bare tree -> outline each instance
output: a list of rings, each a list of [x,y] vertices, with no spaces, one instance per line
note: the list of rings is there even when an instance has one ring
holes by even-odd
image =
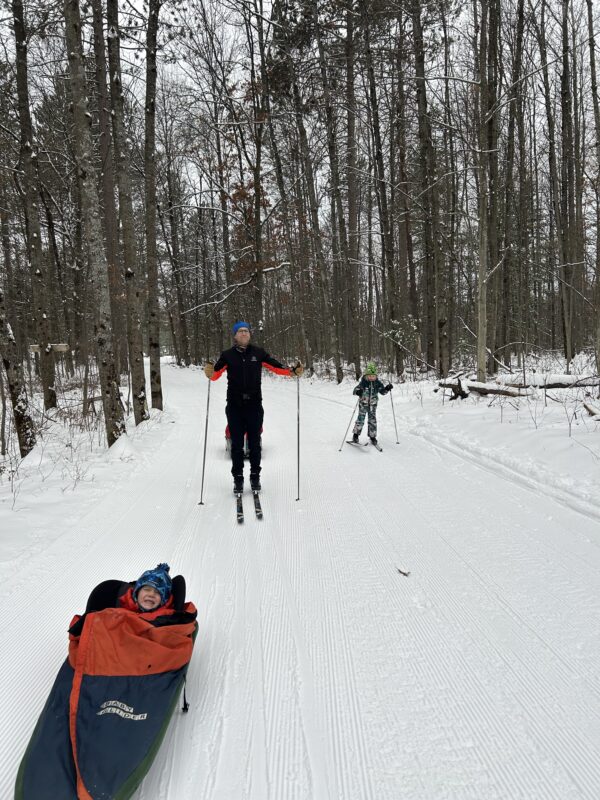
[[[20,155],[23,172],[23,185],[21,191],[24,203],[27,247],[27,256],[30,266],[35,313],[35,323],[40,355],[40,369],[45,409],[53,408],[57,406],[55,383],[54,355],[50,346],[50,316],[48,305],[50,290],[42,242],[39,212],[39,192],[40,188],[33,128],[30,109],[28,77],[27,48],[28,37],[25,24],[22,0],[13,0],[12,6],[16,53],[17,92],[20,129]]]
[[[90,267],[90,283],[96,309],[94,324],[95,339],[108,446],[112,445],[124,431],[123,411],[119,391],[119,381],[112,344],[112,334],[108,271],[102,233],[97,178],[93,162],[93,145],[91,131],[91,116],[88,108],[86,80],[81,41],[81,20],[78,0],[65,0],[64,7],[65,31],[73,104],[73,130],[76,162],[81,185],[83,229]]]
[[[157,62],[156,58],[161,0],[149,0],[146,46],[146,80],[144,158],[145,188],[145,228],[148,304],[148,334],[149,346],[151,399],[152,407],[162,410],[163,403],[161,369],[160,322],[160,309],[158,285],[158,259],[156,242],[157,234],[156,218],[157,214],[155,149]]]
[[[127,303],[127,334],[129,361],[131,374],[134,417],[136,425],[148,418],[147,397],[143,354],[141,295],[141,283],[139,262],[136,251],[136,233],[134,219],[131,178],[124,115],[124,102],[121,69],[120,46],[120,32],[117,0],[107,0],[108,50],[111,80],[110,87],[112,127],[119,199],[119,213],[122,231],[123,249],[123,262]]]

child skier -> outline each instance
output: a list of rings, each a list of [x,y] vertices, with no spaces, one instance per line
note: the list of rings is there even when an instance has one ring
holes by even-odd
[[[359,413],[353,429],[352,443],[358,443],[360,434],[363,428],[366,415],[368,414],[368,435],[372,444],[377,446],[377,424],[376,413],[378,401],[378,394],[386,394],[393,389],[391,382],[384,386],[377,378],[377,369],[374,362],[368,362],[365,373],[358,385],[354,389],[353,394],[360,397],[359,406]]]

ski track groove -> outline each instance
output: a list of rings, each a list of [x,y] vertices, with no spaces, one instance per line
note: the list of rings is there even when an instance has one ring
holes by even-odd
[[[569,499],[505,466],[499,470],[402,424],[402,447],[384,442],[383,454],[365,447],[374,463],[338,452],[339,440],[324,402],[341,407],[336,423],[341,428],[354,405],[306,391],[302,396],[303,416],[312,420],[311,436],[326,448],[317,458],[328,465],[328,487],[306,469],[308,444],[303,440],[301,503],[296,503],[295,465],[289,452],[296,389],[277,377],[265,379],[266,421],[264,520],[256,520],[250,494],[245,494],[245,523],[237,524],[226,456],[222,459],[223,417],[210,418],[203,506],[199,506],[204,421],[196,374],[173,371],[189,393],[178,395],[173,433],[164,437],[150,465],[142,463],[116,501],[106,496],[3,585],[0,632],[18,642],[23,623],[10,608],[26,608],[44,619],[23,666],[18,692],[0,694],[0,718],[21,721],[0,731],[0,798],[12,796],[14,777],[35,720],[66,651],[64,608],[30,596],[32,583],[52,578],[53,597],[72,594],[72,575],[86,592],[105,577],[131,577],[149,562],[167,560],[186,576],[189,597],[198,605],[200,629],[188,675],[189,713],[176,712],[155,762],[135,796],[137,800],[458,800],[594,800],[600,796],[600,714],[598,710],[600,653],[593,630],[587,642],[557,635],[549,620],[534,615],[527,598],[567,626],[574,607],[594,620],[600,611],[595,595],[600,549],[581,531],[554,520],[550,537],[527,526],[529,498],[544,492],[564,510],[574,508]],[[526,509],[513,531],[485,523],[487,510],[472,490],[486,472],[497,480],[485,490],[501,510],[506,507],[505,485],[515,485]],[[473,519],[484,519],[484,529],[476,539],[451,509],[471,488]],[[392,470],[398,473],[397,493],[391,499],[370,475]],[[579,513],[596,522],[600,509],[571,497]],[[8,673],[13,654],[2,648],[0,674]],[[449,452],[467,466],[459,473],[440,453]],[[493,565],[501,560],[515,566],[500,577]],[[518,592],[528,573],[533,577],[529,594]],[[287,405],[273,403],[274,386],[287,399]],[[224,380],[215,386],[216,403],[224,399]],[[25,703],[25,689],[35,685],[35,702]],[[569,538],[575,532],[577,552],[570,553]],[[412,571],[408,579],[396,573],[396,566]],[[119,563],[119,574],[107,574],[106,567]],[[37,653],[44,653],[44,670],[38,670]],[[422,438],[428,451],[411,446]],[[389,408],[380,416],[392,425]]]
[[[385,554],[377,547],[370,547],[372,558],[378,560],[383,571],[389,568],[390,564]],[[435,670],[429,676],[429,682],[433,682],[442,689],[445,685],[444,675],[443,670]],[[435,647],[435,641],[429,641],[423,637],[419,626],[416,630],[412,631],[412,636],[421,641],[423,648],[431,647]],[[430,796],[429,792],[433,790],[439,791],[440,787],[426,786],[420,786],[412,796]],[[418,664],[419,659],[418,655],[420,648],[417,648],[414,654],[414,660],[408,662],[408,664]],[[454,744],[449,741],[448,751],[452,753],[452,757],[457,757]],[[356,500],[358,505],[366,509],[364,501],[357,495]],[[400,603],[398,606],[398,612],[401,616],[404,608]],[[476,798],[478,795],[468,791],[466,796]],[[388,545],[383,547],[389,551],[392,549]],[[493,767],[493,762],[490,761],[488,766]],[[383,542],[382,536],[379,540]],[[498,797],[506,796],[503,794]]]
[[[521,488],[525,486],[537,493],[543,494],[555,502],[596,522],[600,522],[600,505],[569,494],[567,490],[552,484],[547,485],[525,473],[515,469],[508,465],[492,460],[480,453],[431,435],[415,427],[409,431],[413,436],[421,438],[436,448],[449,452],[468,463],[476,462],[478,467],[496,476],[512,482]],[[467,449],[469,459],[465,454],[465,449]]]
[[[295,648],[297,676],[295,690],[301,713],[302,729],[302,745],[308,759],[313,796],[322,800],[327,800],[330,796],[323,753],[323,734],[315,722],[317,718],[317,708],[313,669],[310,660],[309,649],[293,590],[292,581],[283,557],[280,539],[269,529],[269,540],[275,554],[282,593],[285,600],[291,632]],[[281,797],[284,786],[282,781],[274,797]],[[275,640],[277,642],[286,641],[280,634]],[[294,532],[296,536],[301,535],[297,525]]]
[[[302,743],[299,736],[297,699],[293,691],[293,678],[296,667],[289,644],[289,617],[284,613],[272,613],[272,609],[286,610],[279,572],[275,563],[264,556],[268,551],[267,543],[271,538],[266,532],[271,527],[280,528],[279,514],[275,512],[274,520],[265,510],[265,516],[249,534],[257,541],[260,549],[260,563],[264,565],[264,570],[261,599],[264,617],[264,652],[266,681],[265,694],[265,717],[266,739],[265,747],[268,757],[269,797],[289,796],[291,800],[298,796],[297,792],[292,793],[293,787],[285,794],[287,772],[290,764],[302,763]],[[268,506],[269,491],[265,497],[263,492],[262,500]]]
[[[252,761],[252,791],[250,797],[258,800],[270,798],[266,756],[267,750],[266,741],[265,696],[264,634],[263,627],[262,577],[258,562],[255,529],[248,527],[246,537],[248,564],[248,587],[250,596],[247,601],[247,608],[251,609],[250,641],[252,686],[252,717],[253,721],[251,745]],[[254,509],[251,516],[255,518]]]
[[[577,773],[577,769],[580,769],[586,776],[588,782],[593,782],[598,780],[597,772],[590,772],[589,767],[593,760],[591,756],[587,762],[584,757],[584,759],[580,759],[578,764],[575,770],[570,770],[570,776],[574,784],[577,785],[578,784]],[[569,732],[576,738],[579,738],[579,743],[585,747],[587,743],[588,752],[593,752],[593,745],[594,739],[592,736],[588,742],[577,736],[577,731],[573,731]],[[532,699],[532,703],[539,702],[543,700],[547,702],[553,697],[551,692],[548,697],[541,697],[539,696]],[[543,735],[546,729],[544,725],[541,725],[538,729],[537,733],[543,741],[544,737]],[[552,743],[548,737],[545,742],[550,749],[555,749],[552,747]],[[513,667],[507,659],[504,659],[508,667]],[[527,669],[531,669],[531,665],[523,663],[523,664]],[[415,508],[414,503],[411,503],[412,506],[418,511],[421,516],[423,516],[419,509]],[[452,594],[449,590],[446,595],[451,598]],[[525,624],[521,616],[519,619],[521,624]],[[482,581],[481,575],[478,575],[478,579]],[[583,787],[579,787],[581,791],[584,791]],[[547,644],[542,638],[542,642],[547,645]],[[502,656],[502,652],[498,651],[497,652]],[[454,551],[455,555],[458,555],[455,550]],[[532,681],[532,684],[535,684],[535,681]],[[583,794],[580,796],[589,796]],[[571,676],[565,675],[566,678]],[[531,690],[531,686],[527,687]],[[437,532],[439,536],[440,535],[438,530]],[[491,641],[490,644],[494,645]],[[435,575],[435,572],[431,573]],[[444,598],[445,601],[448,598]],[[471,620],[472,623],[475,620]],[[592,746],[590,749],[590,744]],[[558,738],[560,739],[560,735]],[[567,767],[568,770],[568,764]]]
[[[587,597],[585,587],[579,588],[578,580],[574,580],[574,576],[589,573],[590,583],[597,581],[597,570],[595,565],[591,565],[577,556],[571,558],[570,551],[559,550],[558,543],[548,543],[547,539],[533,535],[528,525],[521,525],[519,529],[519,547],[511,561],[521,566],[531,549],[522,548],[524,538],[529,539],[535,546],[537,554],[544,550],[548,552],[548,562],[554,570],[564,576],[562,583],[557,580],[557,575],[549,572],[545,584],[550,584],[550,588],[544,588],[546,602],[551,598],[555,603],[554,613],[559,614],[567,590],[578,593],[577,604],[580,608],[587,604],[591,614],[600,615],[600,603],[595,595]],[[598,676],[600,665],[600,648],[588,668],[573,664],[568,660],[544,637],[529,623],[525,621],[522,615],[513,604],[508,602],[502,595],[502,589],[495,578],[488,574],[484,575],[474,567],[468,557],[458,553],[445,534],[436,525],[436,532],[448,548],[453,548],[466,565],[491,592],[495,586],[496,599],[500,603],[525,626],[569,669],[576,673],[584,671],[591,691],[600,695],[600,680]],[[539,573],[539,560],[535,566]],[[597,554],[594,548],[592,555]]]
[[[355,784],[357,772],[361,779],[360,786],[361,797],[367,799],[373,797],[370,775],[368,750],[361,721],[361,714],[357,699],[356,682],[352,652],[349,642],[345,620],[341,608],[340,596],[337,591],[330,598],[324,610],[325,628],[324,638],[328,649],[328,660],[332,678],[332,685],[341,690],[331,694],[330,705],[334,744],[337,756],[335,760],[339,796],[351,798],[356,796],[357,788]],[[330,558],[333,576],[331,582],[334,587],[342,586],[345,582],[335,559],[331,557],[336,548],[330,532],[335,528],[335,520],[331,516],[330,507],[322,510],[326,516],[324,522],[326,537],[322,543],[326,543]],[[350,707],[346,710],[339,699],[340,694],[350,700]],[[341,746],[345,738],[345,732],[349,735],[351,746],[347,749]]]
[[[544,719],[529,718],[528,723],[536,722],[535,740],[545,742],[546,748],[556,756],[563,750],[568,750],[567,743],[574,740],[578,742],[577,755],[573,764],[564,764],[574,785],[578,787],[582,797],[596,798],[600,784],[596,749],[600,736],[600,727],[597,722],[586,735],[580,735],[578,728],[571,726],[567,739],[564,732],[568,726],[568,706],[558,720],[544,713],[545,708],[556,704],[555,695],[564,696],[565,688],[573,679],[572,669],[564,669],[564,662],[543,637],[536,633],[536,638],[559,659],[558,664],[552,663],[552,671],[560,674],[551,676],[546,668],[544,683],[539,680],[539,673],[536,669],[536,652],[521,654],[517,652],[514,645],[517,640],[525,650],[529,643],[529,637],[519,627],[511,626],[510,634],[505,636],[501,645],[492,640],[475,615],[467,613],[467,605],[457,602],[457,593],[444,584],[446,580],[440,579],[437,583],[438,604],[436,608],[452,612],[452,619],[459,621],[459,627],[468,630],[478,629],[479,638],[484,638],[512,674],[513,680],[520,685],[522,695],[528,698],[530,706],[539,709]],[[582,691],[581,700],[573,699],[580,712],[580,721],[589,723],[589,706]],[[503,602],[502,606],[518,625],[531,629],[521,616]],[[436,534],[462,563],[469,566],[437,529]],[[425,520],[423,513],[414,503],[410,496],[404,495],[405,501]],[[485,592],[490,593],[487,584],[475,570],[471,570]],[[533,775],[539,768],[538,763],[532,760],[529,767]],[[564,690],[556,693],[547,683],[550,677],[556,688]],[[581,786],[580,775],[585,775],[587,781]],[[432,569],[426,572],[432,575],[440,574]],[[591,791],[585,789],[585,785],[597,787]],[[497,621],[493,630],[496,635],[499,628]],[[544,775],[543,771],[537,778],[543,781]],[[494,592],[493,599],[498,601],[498,595]],[[512,658],[507,657],[507,653],[512,653]],[[430,528],[432,523],[427,519]]]

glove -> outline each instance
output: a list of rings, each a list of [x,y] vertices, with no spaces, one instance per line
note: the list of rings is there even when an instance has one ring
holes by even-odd
[[[204,372],[207,378],[211,379],[214,373],[214,366],[212,362],[207,362],[204,366]]]
[[[387,392],[391,391],[393,389],[393,385],[390,383],[388,383],[385,388]]]
[[[362,397],[363,393],[363,391],[361,388],[357,387],[354,391],[353,394],[359,397]]]
[[[304,368],[301,362],[297,362],[296,366],[290,367],[290,371],[294,376],[298,377],[302,376],[303,372],[304,372]]]

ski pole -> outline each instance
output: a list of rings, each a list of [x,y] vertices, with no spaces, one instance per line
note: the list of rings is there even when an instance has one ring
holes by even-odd
[[[393,416],[395,429],[396,437],[396,443],[399,444],[397,426],[396,421],[395,410],[393,402],[391,390],[390,393],[389,391],[392,408]]]
[[[338,452],[341,452],[343,445],[346,440],[346,437],[351,424],[360,401],[360,397],[359,397],[353,410],[352,415],[349,422],[345,433],[340,447]]]
[[[298,502],[300,498],[300,401],[299,378],[300,377],[296,376],[297,386],[297,493],[298,495],[296,499]]]
[[[211,382],[209,378],[208,386],[206,415],[205,426],[204,444],[203,453],[202,475],[201,482],[201,497],[199,503],[201,505],[203,505],[203,490],[204,484],[205,466],[206,456],[207,438],[208,426],[209,414],[210,394]]]

